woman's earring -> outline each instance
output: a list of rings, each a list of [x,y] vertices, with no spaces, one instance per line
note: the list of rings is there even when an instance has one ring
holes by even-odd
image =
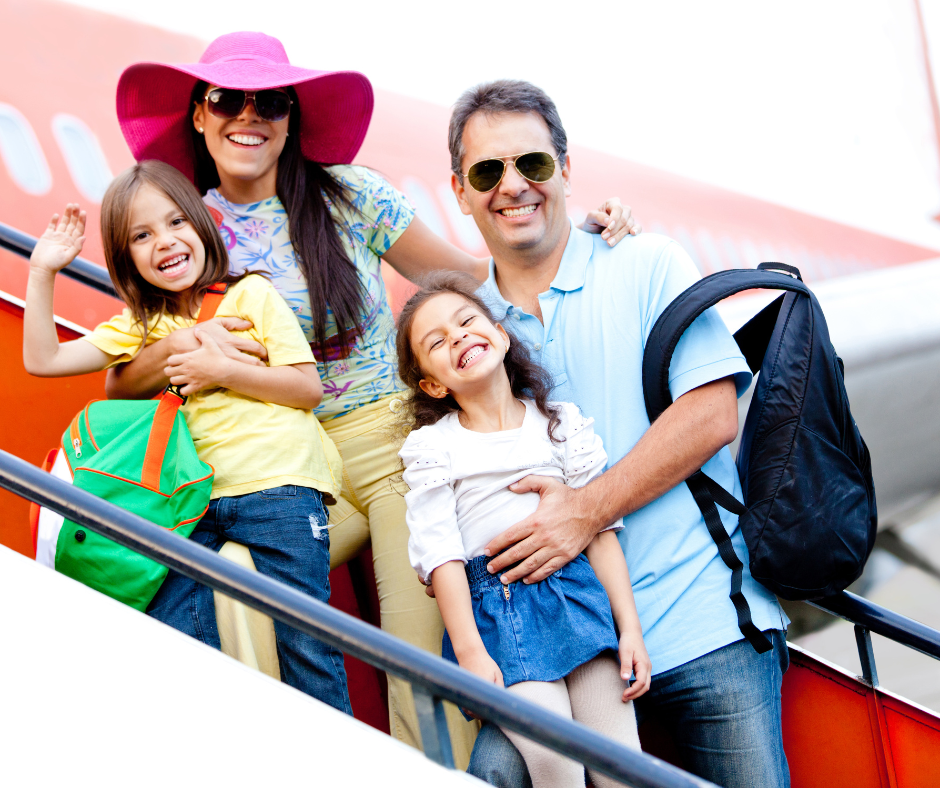
[[[199,127],[198,131],[202,134],[204,131],[203,127]]]

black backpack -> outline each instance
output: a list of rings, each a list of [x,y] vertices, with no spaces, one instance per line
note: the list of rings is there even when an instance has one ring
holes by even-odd
[[[859,577],[874,544],[877,527],[876,504],[869,452],[851,415],[843,379],[844,367],[832,346],[821,308],[795,268],[779,263],[762,263],[757,270],[729,270],[707,276],[679,295],[662,313],[648,337],[643,360],[643,382],[646,407],[651,424],[672,402],[668,383],[671,358],[681,336],[699,315],[728,296],[750,289],[787,290],[733,335],[752,372],[759,373],[743,429],[736,462],[741,482],[745,505],[699,470],[686,481],[724,562],[732,570],[731,593],[741,631],[760,654],[769,649],[770,643],[751,621],[750,611],[742,591],[742,564],[719,517],[715,504],[737,515],[749,551],[751,576],[787,601],[820,598],[840,592]]]

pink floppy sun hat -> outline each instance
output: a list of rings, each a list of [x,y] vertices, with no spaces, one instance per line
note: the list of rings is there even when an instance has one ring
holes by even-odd
[[[373,109],[373,92],[369,80],[361,73],[349,71],[317,71],[292,66],[280,41],[263,33],[237,32],[219,37],[209,45],[198,63],[177,65],[138,63],[127,68],[120,77],[117,93],[117,113],[122,132],[136,160],[157,159],[174,166],[192,180],[195,173],[195,157],[191,137],[193,106],[189,100],[198,80],[222,87],[249,90],[292,86],[297,93],[301,114],[300,138],[303,155],[310,160],[326,164],[350,164],[364,140]]]

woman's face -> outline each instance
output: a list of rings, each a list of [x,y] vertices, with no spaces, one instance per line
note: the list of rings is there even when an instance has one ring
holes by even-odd
[[[277,162],[287,140],[288,118],[274,122],[262,120],[256,112],[253,101],[248,100],[237,117],[230,119],[219,118],[208,111],[205,99],[195,107],[193,121],[196,128],[204,136],[208,150],[216,165],[220,179],[220,191],[226,199],[241,204],[266,199],[276,194]],[[208,85],[206,94],[216,86]]]

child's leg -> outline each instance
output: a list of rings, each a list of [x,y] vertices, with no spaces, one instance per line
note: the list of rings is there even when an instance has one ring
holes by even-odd
[[[224,518],[220,507],[219,526],[225,538],[248,546],[258,571],[324,602],[329,600],[329,537],[326,511],[319,492],[306,487],[284,486],[222,500],[227,504]],[[274,622],[282,681],[342,711],[351,714],[342,655],[338,650],[281,622]]]
[[[147,610],[148,615],[217,649],[221,648],[212,589],[171,569]],[[218,552],[226,540],[219,532],[217,517],[218,507],[226,498],[210,501],[210,506],[191,535],[190,540]]]
[[[506,735],[516,747],[524,758],[534,788],[585,788],[584,768],[581,764],[563,756],[548,748],[507,729],[503,729]],[[510,686],[508,690],[559,715],[568,719],[572,719],[572,711],[565,680],[557,680],[553,682],[523,682]]]
[[[629,747],[639,750],[640,746],[635,715],[632,701],[625,704],[620,700],[626,685],[620,675],[620,663],[615,657],[607,652],[574,670],[565,680],[569,694],[573,718],[604,735]],[[622,784],[604,775],[589,770],[590,777],[596,788],[613,788]]]

